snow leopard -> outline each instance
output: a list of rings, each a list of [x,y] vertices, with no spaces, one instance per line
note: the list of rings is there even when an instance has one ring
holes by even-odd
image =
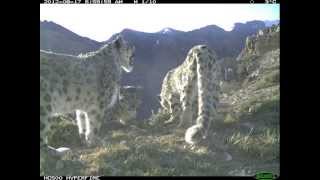
[[[220,82],[219,73],[219,67],[217,64],[217,57],[216,53],[205,45],[198,45],[190,49],[184,62],[179,66],[169,71],[164,78],[160,95],[160,103],[163,110],[170,114],[170,119],[164,122],[166,124],[179,121],[179,127],[189,127],[185,133],[185,140],[187,143],[192,145],[197,143],[206,138],[211,124],[217,113],[216,108],[220,91],[219,80]]]
[[[112,109],[119,99],[121,73],[122,69],[126,72],[131,72],[133,67],[135,47],[119,35],[112,41],[101,47],[99,50],[76,56],[56,53],[40,50],[40,148],[48,145],[46,137],[52,123],[56,116],[75,112],[76,116],[76,121],[80,135],[88,145],[94,145],[99,137],[97,135],[102,123],[110,120]]]

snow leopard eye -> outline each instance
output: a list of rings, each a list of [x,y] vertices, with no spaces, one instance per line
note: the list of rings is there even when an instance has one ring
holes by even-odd
[[[202,48],[202,50],[207,48],[207,46],[206,45],[202,45],[200,48],[201,50]]]

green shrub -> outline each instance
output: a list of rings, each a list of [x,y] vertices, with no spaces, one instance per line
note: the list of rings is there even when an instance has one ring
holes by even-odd
[[[54,122],[51,128],[52,130],[48,135],[48,144],[56,148],[61,147],[70,147],[70,148],[74,147],[78,147],[82,146],[82,144],[77,125],[73,124],[70,119],[68,120],[64,117],[55,117],[57,118],[53,119]]]

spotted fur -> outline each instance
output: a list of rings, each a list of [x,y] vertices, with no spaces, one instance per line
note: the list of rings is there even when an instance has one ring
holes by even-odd
[[[47,144],[46,137],[55,115],[75,113],[80,136],[84,137],[86,142],[90,145],[94,144],[97,138],[97,134],[103,122],[110,120],[110,114],[113,107],[119,99],[121,68],[128,72],[132,70],[133,57],[134,53],[134,47],[129,44],[120,36],[97,51],[77,56],[53,53],[40,50],[40,146],[42,147]]]
[[[177,120],[180,122],[179,127],[189,127],[185,134],[185,141],[190,144],[194,144],[203,138],[206,138],[210,125],[216,114],[216,105],[218,101],[218,96],[220,91],[218,75],[219,68],[216,62],[216,54],[204,45],[199,45],[192,48],[189,52],[185,61],[178,67],[168,72],[163,82],[162,88],[160,96],[161,100],[160,102],[163,109],[171,115],[170,119],[164,123],[170,123]]]

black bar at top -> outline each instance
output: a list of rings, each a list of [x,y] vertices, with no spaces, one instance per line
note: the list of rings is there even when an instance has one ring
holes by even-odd
[[[211,3],[209,4],[218,3],[226,3],[224,4],[231,3],[238,3],[251,4],[249,3],[259,4],[263,3],[264,4],[272,4],[276,3],[279,4],[281,0],[209,0],[159,0],[40,0],[40,3],[45,4],[111,4],[132,4],[136,3],[139,4],[155,4],[176,3],[186,3],[184,4],[193,3]]]

